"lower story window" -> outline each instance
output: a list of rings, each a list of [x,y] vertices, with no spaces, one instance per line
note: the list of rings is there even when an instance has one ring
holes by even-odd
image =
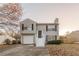
[[[57,40],[57,36],[55,34],[55,40]]]
[[[55,35],[56,36],[50,35],[46,35],[46,40],[48,41],[57,40],[57,36]]]

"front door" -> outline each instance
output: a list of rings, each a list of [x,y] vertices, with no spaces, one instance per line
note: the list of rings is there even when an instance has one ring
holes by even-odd
[[[42,30],[38,30],[37,34],[38,38],[36,40],[36,46],[39,47],[44,47],[45,45],[45,39],[44,34]]]

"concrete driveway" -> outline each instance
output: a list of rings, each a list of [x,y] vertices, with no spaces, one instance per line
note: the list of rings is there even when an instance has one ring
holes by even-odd
[[[0,53],[0,56],[48,56],[49,55],[47,47],[38,48],[34,46],[22,45],[17,45],[16,47],[6,50]]]

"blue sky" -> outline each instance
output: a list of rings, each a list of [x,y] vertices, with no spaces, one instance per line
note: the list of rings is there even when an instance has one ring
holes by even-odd
[[[22,19],[29,18],[30,18],[36,21],[41,22],[53,22],[56,17],[60,18],[59,19],[60,27],[59,31],[60,30],[59,34],[60,32],[60,35],[65,34],[65,32],[69,31],[69,32],[77,30],[79,30],[79,4],[75,3],[77,4],[69,4],[65,3],[67,4],[62,3],[64,4],[58,3],[60,4],[52,3],[53,4],[49,3],[50,4],[46,3],[48,4],[43,3],[45,4],[37,3],[30,3],[32,4],[28,3],[23,3],[22,5],[23,11],[23,15]]]

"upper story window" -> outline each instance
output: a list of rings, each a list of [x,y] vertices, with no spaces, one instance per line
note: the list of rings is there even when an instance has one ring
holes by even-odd
[[[32,30],[34,30],[34,25],[32,23]]]
[[[55,31],[57,31],[57,25],[55,25]]]
[[[31,25],[27,25],[27,26],[23,24],[22,25],[22,30],[26,30],[30,31],[34,30],[34,25],[33,24]]]
[[[22,30],[24,30],[24,24],[22,24]]]
[[[48,31],[48,25],[46,25],[46,31]]]
[[[57,31],[57,25],[46,25],[46,31]]]

